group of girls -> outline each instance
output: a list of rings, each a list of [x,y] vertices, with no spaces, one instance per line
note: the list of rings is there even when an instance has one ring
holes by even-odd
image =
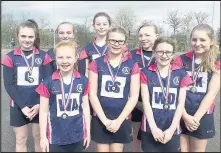
[[[80,152],[87,148],[92,140],[96,143],[96,152],[123,152],[124,144],[132,142],[133,152],[140,152],[141,148],[145,152],[174,152],[178,151],[187,152],[205,151],[208,139],[215,136],[214,116],[215,98],[220,88],[220,54],[216,47],[213,28],[206,24],[201,24],[194,27],[191,33],[191,49],[182,55],[175,57],[176,44],[173,39],[159,36],[157,27],[152,24],[142,24],[138,30],[139,48],[131,51],[127,48],[127,33],[122,27],[112,27],[109,15],[103,12],[98,12],[93,19],[93,27],[96,34],[92,42],[81,49],[74,41],[75,35],[75,28],[71,22],[63,22],[59,24],[56,31],[59,39],[57,45],[45,52],[40,49],[39,29],[37,23],[33,20],[25,21],[18,26],[16,33],[19,46],[4,57],[2,61],[4,82],[5,88],[10,97],[10,123],[16,136],[16,152],[27,152],[28,124],[32,122],[32,132],[34,139],[35,151],[52,152]]]

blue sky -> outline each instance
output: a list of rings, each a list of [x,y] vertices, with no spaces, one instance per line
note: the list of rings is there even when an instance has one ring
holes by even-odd
[[[174,10],[178,9],[180,12],[185,13],[190,11],[197,12],[201,11],[209,14],[208,23],[212,26],[213,5],[213,1],[151,1],[131,1],[133,2],[125,1],[4,1],[2,4],[2,14],[7,13],[12,13],[13,17],[18,20],[22,19],[22,13],[28,18],[33,18],[39,23],[41,18],[43,18],[49,22],[50,26],[54,28],[61,22],[66,21],[70,21],[74,23],[84,23],[86,17],[88,18],[89,24],[92,24],[92,20],[94,15],[98,12],[103,11],[109,14],[114,19],[116,12],[124,7],[128,7],[134,9],[135,11],[137,21],[135,26],[139,25],[142,20],[153,20],[157,24],[164,27],[165,31],[172,31],[163,21],[166,19],[168,11]],[[220,1],[215,1],[213,26],[215,30],[220,26]]]

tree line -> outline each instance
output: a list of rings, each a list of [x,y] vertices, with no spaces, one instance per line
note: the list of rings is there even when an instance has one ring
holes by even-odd
[[[160,23],[152,20],[144,20],[139,24],[137,24],[137,15],[134,9],[126,7],[121,8],[117,11],[112,19],[113,26],[117,25],[118,26],[124,27],[127,32],[129,36],[128,43],[129,48],[133,49],[139,46],[138,41],[137,30],[140,25],[144,23],[151,23],[157,26],[159,31],[159,35],[162,35],[172,37],[176,40],[177,44],[177,51],[186,51],[190,46],[190,34],[193,27],[199,24],[208,23],[209,14],[202,12],[193,12],[191,11],[183,13],[178,10],[168,11],[166,19]],[[15,38],[15,31],[18,25],[25,20],[29,19],[27,15],[21,14],[22,19],[18,21],[14,19],[12,14],[2,14],[1,32],[2,48],[7,48],[12,38]],[[38,23],[39,27],[40,36],[41,44],[41,48],[51,48],[54,44],[54,29],[49,26],[49,22],[46,18],[41,18]],[[93,40],[94,32],[89,30],[91,25],[87,17],[86,17],[83,24],[74,24],[76,29],[76,41],[80,46],[84,46]],[[214,29],[216,33],[217,44],[220,49],[220,26],[218,29]],[[168,30],[164,29],[163,24],[167,24],[172,32],[173,33],[169,33]],[[55,42],[57,42],[57,39],[55,35]]]

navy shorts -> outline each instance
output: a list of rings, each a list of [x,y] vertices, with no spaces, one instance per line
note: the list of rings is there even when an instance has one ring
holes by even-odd
[[[49,152],[83,152],[83,141],[79,141],[81,142],[71,143],[73,144],[61,145],[53,144],[49,144]]]
[[[149,132],[147,132],[141,131],[141,147],[144,152],[180,152],[180,136],[178,135],[173,135],[173,136],[170,141],[169,141],[165,144],[159,143],[161,142],[156,142],[153,137],[151,133]]]
[[[134,108],[133,112],[132,110],[132,115],[131,120],[134,122],[141,122],[142,120],[142,118],[143,112],[136,108]]]
[[[214,137],[215,135],[214,117],[214,115],[212,114],[206,114],[201,118],[200,123],[200,125],[197,130],[196,130],[192,132],[188,131],[188,130],[185,125],[184,120],[183,122],[182,118],[180,123],[182,131],[181,134],[183,134],[194,137],[200,139],[209,139]]]
[[[31,121],[29,120],[31,119],[27,118],[26,117],[22,112],[20,108],[16,107],[10,107],[10,125],[14,127],[20,127],[30,123],[39,123],[39,114],[37,114]]]
[[[122,123],[120,128],[119,129],[116,133],[109,132],[97,116],[93,116],[92,118],[91,125],[91,139],[96,142],[99,143],[103,144],[120,143],[129,143],[133,141],[133,132],[131,122],[131,120],[126,120]]]

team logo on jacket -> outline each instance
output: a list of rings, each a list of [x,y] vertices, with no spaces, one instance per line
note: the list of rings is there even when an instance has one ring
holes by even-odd
[[[77,92],[82,92],[83,88],[82,89],[82,84],[78,84],[77,87]]]
[[[156,85],[156,84],[153,79],[151,80],[150,81],[151,86],[152,85]]]
[[[184,62],[183,65],[183,66],[185,69],[189,69],[189,68],[188,64]]]
[[[173,82],[175,85],[179,85],[179,79],[180,79],[177,75],[173,80]]]
[[[39,65],[42,64],[42,59],[40,58],[36,58],[35,61],[35,63]]]
[[[122,70],[123,73],[125,74],[129,74],[130,72],[130,68],[128,67],[124,67]]]
[[[57,89],[55,88],[57,87],[53,86],[52,87],[51,91],[52,89],[52,93],[56,94],[61,92]]]

